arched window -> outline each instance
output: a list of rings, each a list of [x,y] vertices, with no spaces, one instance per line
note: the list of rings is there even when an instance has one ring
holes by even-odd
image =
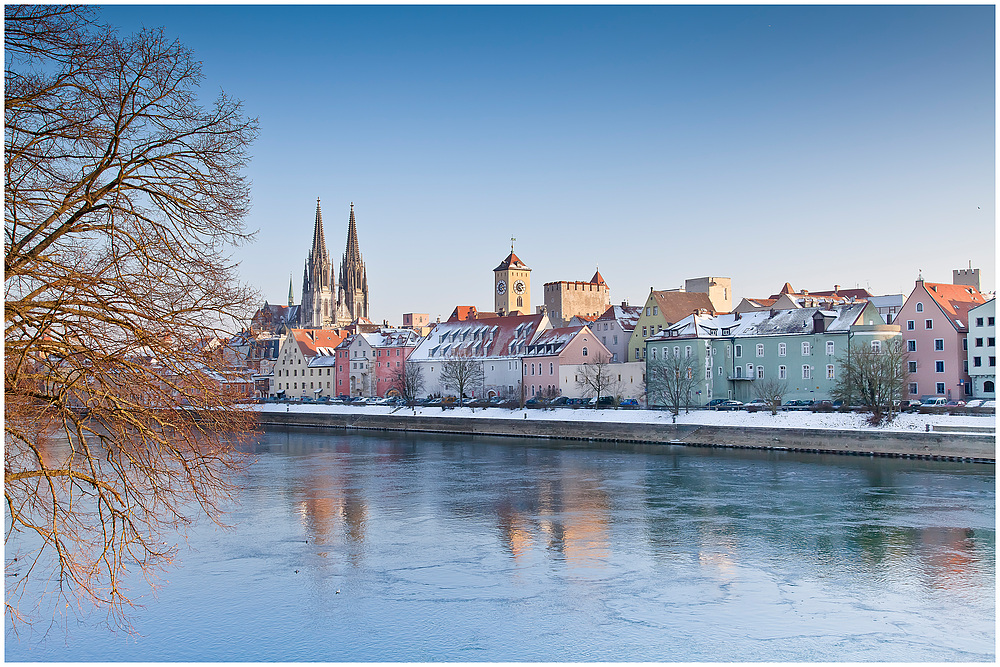
[[[984,393],[994,393],[995,389],[994,382],[988,380],[984,382],[983,389]]]
[[[517,305],[518,307],[522,307],[523,306],[522,297],[518,297],[517,300]]]
[[[588,357],[588,351],[587,347],[583,347],[582,350],[582,356],[586,357],[587,355]]]
[[[916,305],[916,312],[923,312],[923,304],[922,302],[918,302]]]

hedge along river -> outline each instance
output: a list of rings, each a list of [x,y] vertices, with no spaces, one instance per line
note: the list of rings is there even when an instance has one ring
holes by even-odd
[[[6,660],[115,661],[992,661],[995,657],[995,467],[957,463],[648,445],[624,445],[455,436],[270,429],[262,436],[229,532],[204,522],[196,526],[169,581],[134,614],[138,638],[111,633],[94,618],[57,622],[58,630],[6,634]]]

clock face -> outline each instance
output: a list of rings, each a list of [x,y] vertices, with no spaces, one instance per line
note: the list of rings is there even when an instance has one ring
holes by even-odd
[[[525,285],[523,281],[517,280],[513,285],[513,291],[519,295],[524,293],[525,289]]]
[[[497,284],[496,288],[499,295],[505,294],[506,290],[506,281],[500,280]]]

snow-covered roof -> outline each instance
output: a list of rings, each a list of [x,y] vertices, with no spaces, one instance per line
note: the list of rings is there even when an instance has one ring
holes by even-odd
[[[595,321],[610,320],[615,320],[623,331],[633,331],[642,313],[643,308],[640,306],[633,306],[615,305],[610,307]]]
[[[543,314],[537,313],[533,315],[521,315],[490,318],[471,321],[456,321],[439,323],[427,337],[419,341],[408,359],[414,361],[442,358],[456,354],[467,354],[477,357],[500,357],[519,356],[537,334],[542,326],[548,326],[548,318]]]

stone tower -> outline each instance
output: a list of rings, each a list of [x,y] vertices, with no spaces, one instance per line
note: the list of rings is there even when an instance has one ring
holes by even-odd
[[[531,314],[530,287],[530,269],[513,253],[513,242],[511,252],[495,270],[494,284],[495,310],[500,316],[508,315],[514,311],[518,311],[522,314]]]
[[[326,248],[320,204],[318,198],[314,226],[314,234],[312,246],[305,263],[302,293],[301,316],[301,325],[305,328],[321,328],[332,323],[334,316],[334,287],[332,265]]]
[[[367,319],[369,315],[369,295],[365,267],[359,247],[354,210],[352,201],[350,213],[346,249],[341,263],[338,282],[339,286],[337,298],[337,326],[345,326],[357,319],[362,317]]]

